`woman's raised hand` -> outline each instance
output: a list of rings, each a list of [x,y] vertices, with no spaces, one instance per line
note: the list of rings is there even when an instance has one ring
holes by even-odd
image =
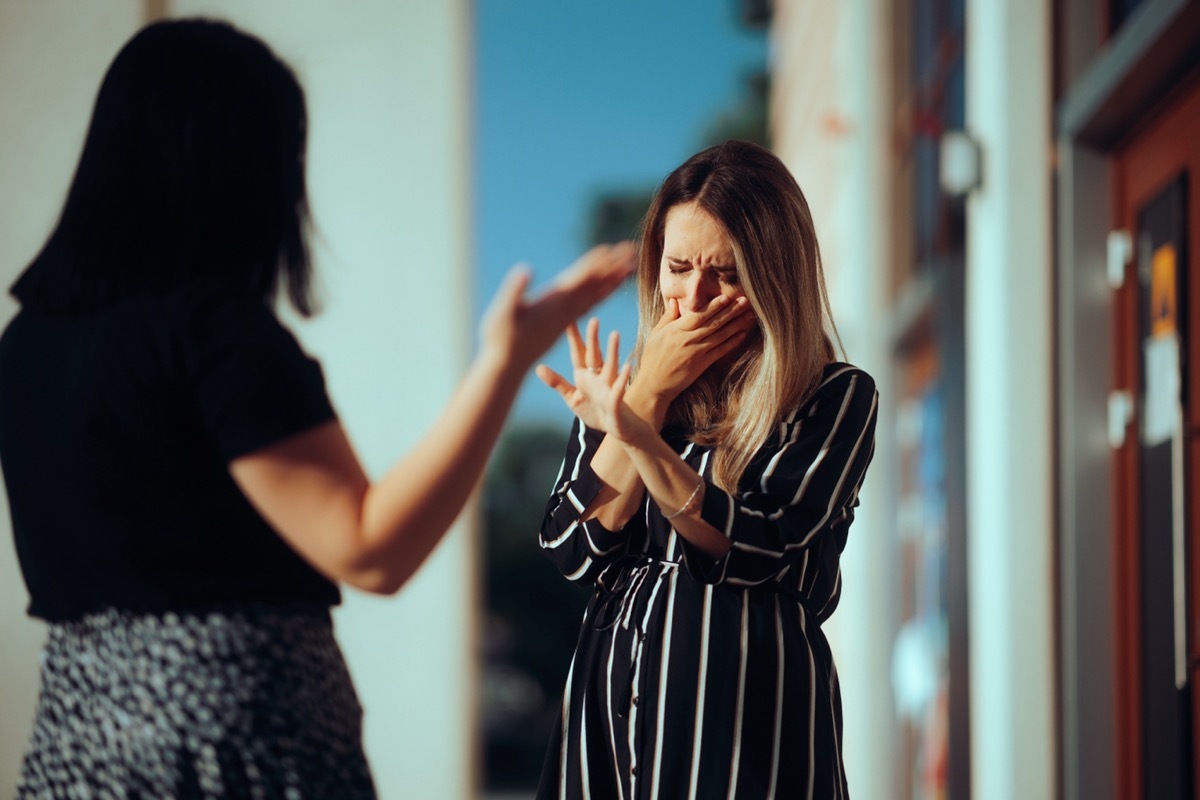
[[[619,334],[615,331],[609,334],[607,359],[601,352],[599,341],[599,320],[592,318],[586,327],[587,343],[580,335],[577,325],[572,321],[566,330],[570,357],[573,369],[573,382],[546,366],[540,364],[536,369],[536,374],[548,386],[558,392],[570,410],[590,428],[604,430],[602,413],[590,399],[589,388],[593,388],[606,381],[609,386],[619,372]]]
[[[549,348],[565,327],[618,287],[634,268],[635,249],[633,243],[596,246],[559,274],[545,291],[533,298],[525,297],[531,278],[527,268],[517,267],[510,272],[485,312],[480,329],[482,355],[496,357],[504,366],[513,367],[523,373]]]
[[[586,343],[574,323],[566,328],[573,371],[574,384],[545,365],[539,365],[536,372],[541,380],[561,395],[567,405],[588,427],[606,432],[623,441],[631,441],[639,435],[657,435],[657,431],[647,421],[636,415],[624,401],[624,394],[629,382],[631,363],[620,366],[619,353],[619,334],[614,331],[608,336],[607,353],[602,354],[599,339],[599,321],[593,317],[587,324]]]

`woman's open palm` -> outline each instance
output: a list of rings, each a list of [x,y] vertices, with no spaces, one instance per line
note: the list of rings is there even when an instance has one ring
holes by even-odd
[[[537,366],[537,375],[548,386],[558,392],[568,407],[588,427],[611,434],[622,442],[645,433],[656,434],[649,423],[637,416],[624,401],[624,394],[629,382],[631,363],[620,367],[619,350],[619,334],[614,331],[608,336],[607,353],[602,355],[599,342],[599,321],[594,318],[588,322],[586,343],[574,322],[566,329],[573,372],[574,383],[545,365]]]

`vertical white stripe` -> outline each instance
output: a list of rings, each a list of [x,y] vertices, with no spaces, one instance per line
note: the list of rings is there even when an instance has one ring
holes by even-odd
[[[665,703],[668,690],[668,673],[671,648],[671,638],[673,623],[673,612],[676,593],[676,571],[672,570],[669,582],[665,627],[661,649],[661,663],[660,668],[655,751],[653,766],[652,790],[649,797],[659,797],[659,787],[663,734],[666,729],[665,721]]]
[[[700,662],[695,708],[696,713],[690,783],[688,797],[693,800],[696,796],[703,733],[707,668],[711,619],[712,585],[705,585],[701,625]]]
[[[813,476],[819,469],[823,463],[832,443],[837,439],[849,406],[854,396],[854,390],[857,384],[857,377],[853,377],[847,393],[844,397],[833,424],[830,428],[829,432],[819,451],[817,456],[809,466],[790,504],[797,505],[806,491]],[[853,462],[853,455],[848,460],[847,465]],[[857,444],[854,451],[857,452]]]
[[[784,687],[784,679],[785,659],[783,630],[778,595],[774,596],[777,659],[776,703],[771,771],[771,778],[767,795],[769,800],[775,797],[778,779],[778,772],[781,753],[781,735]],[[808,797],[811,800],[811,785]],[[810,731],[810,747],[811,745],[811,729]]]
[[[571,705],[570,701],[574,664],[574,659],[572,659],[565,685],[561,718],[562,739],[560,743],[560,800],[567,798],[567,783],[570,731],[569,726]]]
[[[767,480],[773,473],[785,451],[796,443],[803,424],[793,427],[789,438],[774,455],[760,478],[760,486],[763,491],[767,492]],[[843,399],[842,411],[838,418],[839,422],[848,404],[849,397],[854,394],[859,377],[855,375],[851,379],[846,395]],[[848,370],[843,369],[831,376],[822,383],[818,390],[840,375]],[[813,402],[806,416],[810,418],[819,410],[819,404]],[[789,416],[786,422],[792,424],[799,409],[797,407]],[[822,449],[822,457],[832,437],[826,440],[826,444]],[[837,422],[833,428],[837,429]]]
[[[869,428],[865,427],[859,431],[859,437],[847,458],[843,463],[842,471],[839,476],[834,489],[828,493],[829,503],[823,516],[799,542],[794,542],[786,545],[784,549],[791,549],[806,546],[814,535],[825,528],[842,493],[843,487],[852,470]],[[802,489],[796,496],[792,504],[798,503],[803,492],[803,487],[807,485],[808,477],[806,475]],[[770,515],[770,519],[778,519],[787,509],[782,508]],[[875,400],[872,400],[872,409],[868,418],[875,417]],[[871,446],[873,452],[873,441]]]
[[[788,439],[782,443],[780,447],[772,457],[760,478],[760,487],[763,492],[768,492],[767,482],[773,474],[775,469],[785,453],[797,440],[801,430],[801,426],[794,426]]]
[[[615,652],[617,626],[613,625],[611,639],[609,646],[609,654],[606,677],[606,683],[607,693],[606,697],[607,717],[610,736],[610,745],[613,757],[612,763],[618,791],[618,800],[623,800],[623,782],[619,770],[619,761],[617,753],[617,736],[613,718],[615,710],[612,675]]]
[[[740,764],[740,756],[748,650],[748,591],[742,590],[742,607],[740,637],[740,649],[732,752],[731,759],[730,777],[728,789],[728,800],[735,800],[737,781]]]
[[[586,705],[582,705],[580,711],[581,726],[580,737],[580,770],[582,797],[586,800],[590,800],[590,779],[588,769],[588,758],[589,748],[587,740],[587,732]]]
[[[811,800],[813,796],[815,775],[815,739],[816,735],[815,724],[815,710],[816,671],[812,648],[807,636],[806,613],[802,607],[798,609],[800,616],[800,625],[808,656],[809,692],[809,710],[808,757],[809,768],[807,798]]]
[[[676,567],[672,564],[662,564],[654,578],[654,584],[646,604],[646,608],[637,630],[638,634],[635,645],[636,663],[634,689],[639,685],[643,660],[646,650],[642,643],[655,607],[655,599],[663,584],[663,578],[669,574],[668,590],[669,596],[667,609],[668,621],[664,635],[664,643],[668,641],[670,636],[670,616],[673,606]],[[662,718],[661,703],[663,694],[659,695],[659,726],[656,731],[656,749],[661,753],[662,731]],[[632,753],[634,740],[632,723],[637,706],[631,710],[630,747]],[[633,785],[637,780],[632,780],[631,785],[631,798],[635,796]],[[658,766],[656,756],[655,765],[655,781],[657,780]],[[659,690],[665,692],[665,680]],[[631,755],[631,764],[636,762]]]
[[[567,466],[566,458],[561,463],[553,484],[552,485],[552,493],[559,493],[563,487],[563,478],[566,472]]]
[[[632,701],[637,697],[637,689],[640,679],[642,664],[641,655],[638,651],[639,643],[635,635],[632,647],[637,656],[631,678],[631,701],[628,711],[628,728],[627,735],[630,769],[630,798],[637,798],[637,780],[636,771],[638,767],[638,753],[636,745],[637,715],[638,705]]]
[[[834,699],[839,691],[836,675],[836,667],[831,664],[831,671],[829,684],[830,712],[830,718],[836,723],[834,716],[835,712],[834,703]],[[834,750],[834,764],[841,764],[840,742],[835,735],[832,739]],[[839,798],[845,798],[842,791],[841,774],[834,773],[837,780],[834,788]]]
[[[572,481],[578,479],[582,461],[586,450],[585,434],[586,430],[582,421],[580,419],[579,430],[577,437],[579,447],[579,451],[572,469],[571,476]]]

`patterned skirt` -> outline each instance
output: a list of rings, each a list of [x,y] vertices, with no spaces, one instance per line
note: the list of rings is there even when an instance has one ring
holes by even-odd
[[[111,610],[66,623],[52,623],[41,661],[41,685],[31,742],[22,769],[17,798],[299,798],[374,798],[375,794],[361,744],[361,709],[335,638],[327,608],[240,606],[230,609],[191,613],[135,614]]]

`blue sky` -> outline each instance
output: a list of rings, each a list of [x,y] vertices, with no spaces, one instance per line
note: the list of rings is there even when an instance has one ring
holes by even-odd
[[[475,0],[475,115],[474,124],[475,318],[479,315],[510,265],[528,262],[540,284],[585,250],[590,202],[597,192],[652,187],[700,146],[702,133],[719,114],[738,105],[747,76],[766,67],[766,33],[741,25],[736,0]],[[571,418],[557,396],[531,375],[518,399],[514,420],[564,422]],[[625,355],[636,333],[636,308],[631,284],[597,309],[604,330],[620,329]],[[570,366],[562,342],[544,360],[561,373]]]

